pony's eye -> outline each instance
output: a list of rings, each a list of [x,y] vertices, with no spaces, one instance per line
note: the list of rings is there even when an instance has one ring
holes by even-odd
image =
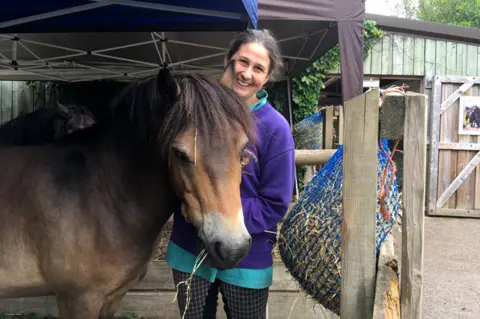
[[[190,163],[192,162],[190,158],[188,156],[186,152],[182,150],[174,148],[173,151],[175,157],[183,162]]]

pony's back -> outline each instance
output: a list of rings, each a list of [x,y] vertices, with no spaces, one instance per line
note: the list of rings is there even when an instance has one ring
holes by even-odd
[[[61,119],[58,115],[58,110],[54,108],[43,108],[27,114],[21,115],[14,119],[7,122],[0,126],[0,145],[5,146],[22,146],[36,144],[53,141],[56,131],[62,123]]]
[[[39,109],[33,112],[22,115],[0,126],[0,146],[22,146],[37,145],[51,142],[74,131],[85,128],[95,123],[95,121],[92,114],[89,109],[83,106],[64,106],[58,103],[56,107],[47,107]]]

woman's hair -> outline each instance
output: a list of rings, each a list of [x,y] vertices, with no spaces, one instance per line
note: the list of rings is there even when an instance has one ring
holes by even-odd
[[[274,35],[270,31],[265,29],[263,30],[247,29],[247,30],[239,34],[231,41],[229,49],[226,54],[227,60],[230,60],[235,53],[239,50],[242,45],[247,44],[253,42],[258,42],[262,44],[269,53],[270,63],[270,67],[268,71],[268,75],[273,77],[281,73],[283,66],[283,62],[280,48]]]

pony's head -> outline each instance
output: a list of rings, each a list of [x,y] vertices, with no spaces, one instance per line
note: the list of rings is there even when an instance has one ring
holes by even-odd
[[[181,211],[186,220],[195,226],[209,256],[209,260],[216,268],[228,268],[236,266],[246,255],[250,249],[251,239],[244,222],[240,191],[242,168],[249,159],[247,145],[254,140],[254,128],[251,115],[243,101],[231,90],[221,85],[213,78],[197,74],[191,74],[178,79],[172,92],[178,92],[178,99],[166,115],[159,139],[166,139],[164,153],[168,158],[172,184],[178,197],[182,200]],[[163,71],[164,83],[173,83],[170,75]]]
[[[95,118],[93,114],[86,106],[80,105],[70,105],[66,106],[58,102],[57,103],[57,109],[59,114],[63,121],[62,127],[56,130],[57,138],[65,134],[69,134],[76,131],[84,129],[91,126],[95,123]]]
[[[208,260],[215,267],[224,269],[236,266],[248,253],[251,243],[251,238],[245,226],[240,195],[242,168],[249,160],[247,144],[255,142],[255,128],[252,116],[244,102],[230,89],[222,85],[214,78],[199,74],[190,74],[174,78],[167,69],[161,69],[157,76],[145,80],[133,85],[133,90],[119,99],[131,105],[137,105],[134,112],[133,108],[125,109],[131,123],[137,123],[134,134],[157,154],[158,160],[166,164],[172,189],[182,203],[181,214],[196,228],[208,254]]]

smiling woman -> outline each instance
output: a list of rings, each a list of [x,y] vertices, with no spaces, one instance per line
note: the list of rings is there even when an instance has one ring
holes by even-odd
[[[177,300],[183,318],[216,318],[218,291],[221,290],[228,318],[266,318],[269,288],[272,283],[273,269],[272,250],[276,241],[277,224],[285,215],[293,194],[295,164],[294,159],[294,145],[291,130],[287,121],[267,100],[269,94],[262,88],[282,67],[281,54],[275,39],[271,33],[265,30],[248,30],[234,38],[225,56],[225,72],[220,79],[221,83],[233,89],[243,100],[255,118],[257,141],[255,146],[249,145],[248,152],[251,156],[249,162],[243,166],[243,174],[240,187],[241,193],[241,208],[238,217],[244,224],[251,238],[251,246],[246,256],[238,264],[222,269],[216,268],[208,261],[197,268],[196,261],[202,258],[197,245],[205,235],[197,231],[193,225],[185,218],[180,207],[174,216],[174,224],[167,254],[167,262],[173,269],[173,277],[178,290]],[[222,250],[220,246],[216,256],[222,256]],[[204,222],[205,229],[209,229],[209,223]]]

